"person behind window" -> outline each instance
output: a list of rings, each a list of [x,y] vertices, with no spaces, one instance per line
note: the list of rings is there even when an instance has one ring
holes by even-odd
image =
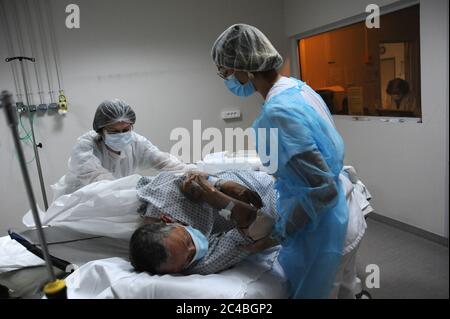
[[[404,111],[412,112],[414,116],[421,116],[416,102],[415,96],[411,90],[407,81],[400,78],[395,78],[389,82],[387,87],[386,92],[391,98],[397,110]]]

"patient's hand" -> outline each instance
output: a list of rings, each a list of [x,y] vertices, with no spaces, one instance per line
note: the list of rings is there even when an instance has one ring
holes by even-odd
[[[184,174],[184,176],[188,179],[194,179],[198,177],[203,177],[207,179],[209,175],[208,173],[197,171],[189,171]]]
[[[198,174],[195,172],[189,172],[183,176],[183,181],[181,185],[181,191],[189,198],[196,201],[202,201],[207,203],[216,209],[220,209],[226,206],[230,201],[225,194],[220,192],[207,180],[208,176],[207,174]]]
[[[184,179],[181,186],[181,191],[189,198],[196,201],[196,200],[200,200],[205,197],[205,192],[203,188],[197,183],[196,179],[202,176],[209,176],[206,174],[201,172],[197,172],[193,171],[194,172],[189,172],[184,175],[183,178]]]
[[[220,190],[224,193],[234,198],[244,202],[250,204],[259,209],[264,205],[261,198],[257,192],[253,191],[246,187],[238,183],[231,181],[226,181],[220,184]]]
[[[255,221],[257,209],[253,206],[244,201],[237,198],[229,195],[224,192],[216,190],[216,188],[209,183],[205,177],[200,176],[196,179],[197,183],[201,186],[204,192],[204,197],[202,197],[203,200],[212,206],[218,209],[222,209],[226,207],[231,201],[234,203],[234,207],[232,209],[231,219],[235,222],[238,228],[247,228]],[[240,186],[239,184],[233,183],[235,184]]]

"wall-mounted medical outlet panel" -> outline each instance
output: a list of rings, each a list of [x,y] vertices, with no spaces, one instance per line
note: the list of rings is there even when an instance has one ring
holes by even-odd
[[[238,119],[241,118],[241,111],[239,110],[231,110],[227,111],[223,111],[221,114],[221,118],[224,120],[234,119]]]

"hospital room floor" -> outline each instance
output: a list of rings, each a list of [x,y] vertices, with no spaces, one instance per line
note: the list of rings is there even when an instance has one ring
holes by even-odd
[[[444,246],[384,223],[369,218],[367,220],[368,228],[360,247],[357,262],[358,277],[364,282],[367,274],[365,270],[367,265],[372,264],[378,265],[380,270],[380,288],[367,289],[374,299],[437,298],[449,298],[449,249]]]

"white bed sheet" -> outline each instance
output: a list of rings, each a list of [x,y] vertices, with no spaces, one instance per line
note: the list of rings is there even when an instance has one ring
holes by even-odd
[[[41,213],[41,223],[44,225],[59,226],[64,226],[83,233],[122,239],[129,239],[141,220],[140,219],[137,210],[140,204],[141,204],[137,197],[136,185],[141,176],[137,175],[133,175],[112,181],[106,180],[90,184],[72,193],[60,197],[52,203],[46,213]],[[34,226],[34,222],[30,210],[23,218],[24,224],[28,227]]]
[[[150,276],[144,273],[139,274],[134,272],[128,262],[120,258],[112,258],[93,261],[82,266],[79,270],[69,277],[69,297],[74,298],[287,298],[284,278],[274,256],[275,252],[271,254],[256,255],[232,269],[215,275],[201,276],[197,275],[187,276]],[[57,199],[43,216],[42,221],[44,225],[62,225],[84,233],[116,238],[127,239],[139,223],[139,218],[136,212],[139,202],[136,197],[135,185],[140,176],[135,175],[112,181],[103,181],[86,186],[72,194],[63,196]],[[364,232],[365,227],[359,227],[360,231],[354,232],[356,236],[346,236],[350,239],[356,237],[352,244],[360,240]],[[18,259],[17,265],[12,265],[7,259],[5,269],[10,269],[14,266],[26,266],[26,261]],[[36,263],[41,262],[40,258],[32,260],[22,249],[17,254],[22,254],[29,263]],[[24,218],[24,222],[29,221],[28,226],[32,225],[29,214]],[[354,206],[360,210],[359,203],[354,200]],[[269,268],[267,260],[272,260]],[[78,281],[80,287],[76,287]]]
[[[288,298],[287,283],[282,269],[277,260],[279,246],[262,253],[254,255],[230,269],[220,273],[205,276],[201,275],[178,276],[174,275],[152,276],[146,273],[136,273],[128,261],[117,257],[92,261],[80,267],[66,279],[68,290],[68,298],[73,299],[110,299],[114,298],[133,299],[283,299]],[[0,273],[28,267],[44,265],[44,261],[28,251],[21,245],[7,236],[0,238]]]
[[[36,266],[44,264],[44,260],[36,256],[30,252],[23,246],[16,241],[11,239],[9,236],[0,237],[0,273],[6,272],[18,269],[25,267],[29,267]]]
[[[69,299],[109,299],[113,298],[136,299],[240,299],[245,298],[266,299],[287,298],[287,287],[285,278],[276,260],[278,249],[274,248],[263,254],[255,255],[237,265],[233,268],[220,273],[206,276],[200,275],[179,276],[171,275],[150,275],[146,273],[136,273],[130,263],[121,258],[111,258],[90,262],[81,267],[67,278],[68,294]]]
[[[264,253],[255,255],[232,268],[218,274],[203,276],[199,275],[181,276],[166,275],[162,276],[151,276],[145,273],[136,273],[129,262],[119,257],[91,261],[85,264],[67,278],[68,292],[69,298],[182,298],[190,299],[207,298],[288,298],[285,278],[277,261],[278,249],[274,248]],[[140,176],[134,175],[119,180],[98,182],[87,186],[70,195],[60,196],[41,217],[43,225],[64,226],[85,233],[123,239],[128,239],[140,221],[136,211],[139,204],[136,195],[135,185]],[[42,263],[41,259],[34,257],[18,244],[11,241],[7,243],[10,256],[24,256],[13,265],[5,258],[4,262],[8,270]],[[29,226],[33,225],[31,215],[24,216],[24,222]]]

